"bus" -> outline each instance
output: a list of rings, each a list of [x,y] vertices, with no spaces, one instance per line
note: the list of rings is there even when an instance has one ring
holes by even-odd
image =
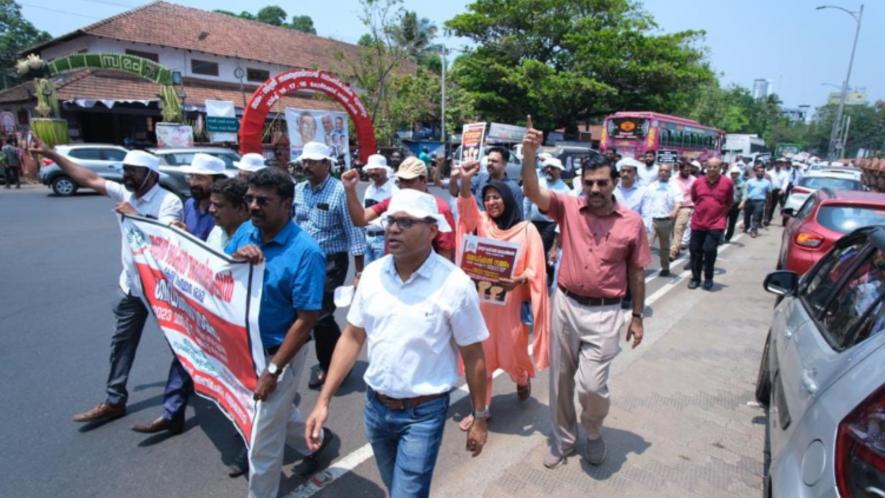
[[[630,111],[616,113],[606,117],[604,121],[600,148],[603,152],[613,148],[624,157],[634,157],[638,159],[647,151],[655,151],[658,163],[676,163],[681,156],[702,161],[712,157],[720,157],[725,134],[722,130],[701,124],[696,121],[681,117],[652,112],[635,112]]]

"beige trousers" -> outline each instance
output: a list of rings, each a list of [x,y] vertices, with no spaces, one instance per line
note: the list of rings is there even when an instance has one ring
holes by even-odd
[[[582,305],[566,296],[558,287],[554,295],[551,319],[552,333],[550,348],[550,405],[553,421],[553,439],[551,448],[555,454],[562,455],[572,450],[577,443],[578,424],[574,401],[575,390],[582,409],[580,421],[588,439],[600,438],[602,424],[609,411],[610,402],[607,384],[611,362],[620,351],[620,332],[624,324],[624,317],[619,305],[592,307]]]
[[[674,260],[680,251],[680,250],[684,234],[689,223],[694,209],[690,207],[683,207],[678,210],[674,224],[674,230],[670,252],[670,258]]]
[[[669,270],[671,239],[671,235],[673,231],[674,223],[673,219],[655,219],[653,222],[653,229],[658,240],[659,246],[660,265],[662,270]]]

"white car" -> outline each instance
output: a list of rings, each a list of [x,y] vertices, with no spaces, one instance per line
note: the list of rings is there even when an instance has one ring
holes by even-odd
[[[817,171],[810,171],[804,176],[800,178],[792,188],[788,197],[782,209],[782,213],[788,213],[795,214],[802,206],[811,194],[821,188],[829,188],[835,190],[864,190],[861,180],[848,173],[815,170]],[[784,216],[784,226],[786,226],[787,216]]]

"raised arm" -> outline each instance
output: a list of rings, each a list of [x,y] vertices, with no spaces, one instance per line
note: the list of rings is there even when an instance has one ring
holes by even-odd
[[[53,161],[69,176],[80,186],[92,189],[104,195],[106,194],[105,180],[89,169],[81,166],[72,160],[60,154],[45,144],[34,136],[31,152],[48,158]]]
[[[525,194],[531,201],[537,205],[540,211],[544,212],[548,212],[551,202],[552,196],[549,190],[540,186],[536,172],[535,173],[537,152],[543,140],[543,136],[542,132],[533,128],[531,116],[527,116],[527,123],[528,130],[523,140],[523,157],[522,172],[523,190]]]
[[[341,181],[345,189],[347,210],[354,226],[362,227],[367,225],[378,216],[372,210],[364,208],[357,195],[356,188],[359,178],[359,172],[355,169],[351,169],[344,172],[341,177]]]

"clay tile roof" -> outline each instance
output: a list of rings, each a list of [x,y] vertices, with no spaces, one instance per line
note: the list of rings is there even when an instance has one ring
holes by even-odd
[[[27,51],[39,50],[66,39],[85,34],[125,41],[151,44],[282,65],[295,68],[322,68],[328,70],[336,70],[333,66],[340,55],[348,58],[357,56],[360,50],[359,46],[289,29],[161,1],[158,1],[108,18],[32,48]]]

